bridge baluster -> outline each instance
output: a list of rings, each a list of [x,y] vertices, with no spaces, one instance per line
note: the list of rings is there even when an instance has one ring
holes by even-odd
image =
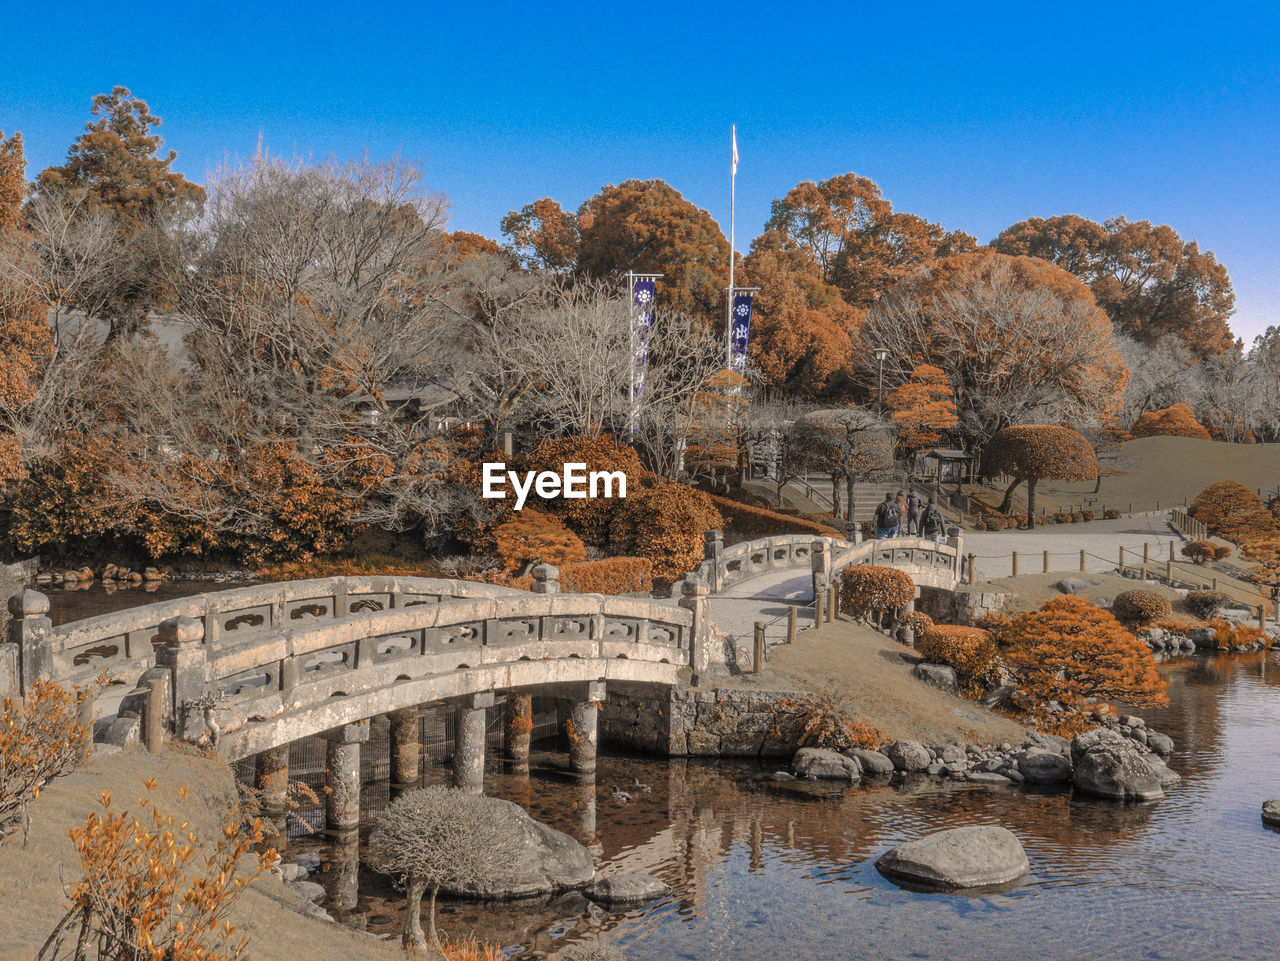
[[[54,666],[50,638],[52,621],[46,616],[50,605],[49,598],[41,592],[26,589],[9,597],[8,609],[12,617],[9,626],[9,644],[0,645],[0,697],[27,693],[36,679],[52,679]]]
[[[209,680],[208,650],[202,643],[204,636],[204,623],[194,618],[182,616],[163,620],[158,629],[161,645],[156,654],[156,666],[170,670],[174,719],[173,730],[177,738],[197,738],[204,731],[205,723],[200,709],[194,705],[205,693]]]
[[[692,612],[693,620],[690,639],[692,676],[691,681],[696,686],[706,678],[710,670],[712,661],[712,638],[708,600],[710,589],[706,581],[695,574],[690,574],[683,580],[681,589],[682,595],[679,606]]]

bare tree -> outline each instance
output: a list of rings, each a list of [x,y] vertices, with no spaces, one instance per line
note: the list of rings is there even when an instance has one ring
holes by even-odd
[[[437,785],[406,793],[394,801],[379,821],[369,841],[370,862],[378,870],[397,877],[405,888],[407,907],[402,943],[409,949],[425,948],[428,944],[421,927],[421,902],[425,892],[431,893],[428,923],[429,944],[439,953],[440,944],[435,925],[436,898],[441,885],[462,885],[507,872],[521,849],[520,832],[512,820],[509,803],[467,791]]]
[[[789,432],[788,441],[798,460],[809,470],[829,474],[832,485],[832,517],[839,518],[839,489],[842,482],[846,488],[846,519],[854,518],[854,487],[857,482],[883,479],[892,476],[894,466],[892,429],[872,413],[861,408],[814,410],[797,420]]]

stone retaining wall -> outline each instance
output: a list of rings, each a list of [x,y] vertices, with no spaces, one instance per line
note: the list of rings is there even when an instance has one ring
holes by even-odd
[[[790,756],[797,748],[793,721],[813,695],[800,691],[760,691],[729,688],[698,690],[677,687],[668,689],[610,684],[600,719],[600,737],[606,742],[662,755],[739,757]]]

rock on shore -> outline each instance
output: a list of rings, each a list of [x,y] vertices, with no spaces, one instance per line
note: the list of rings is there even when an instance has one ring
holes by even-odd
[[[897,846],[876,860],[876,868],[891,881],[947,890],[983,887],[1008,883],[1025,875],[1030,869],[1023,847],[1017,837],[1005,828],[996,826],[974,826],[947,830]]]
[[[594,863],[589,851],[573,838],[531,818],[524,809],[511,802],[499,801],[511,809],[512,830],[519,832],[524,849],[512,860],[510,870],[504,874],[461,886],[441,886],[441,894],[481,900],[506,900],[585,887],[593,881],[595,873]]]
[[[1073,784],[1087,794],[1123,801],[1144,801],[1162,798],[1166,787],[1180,780],[1156,755],[1138,742],[1111,728],[1100,728],[1077,736],[1072,742],[1071,751],[1074,764]]]
[[[1262,819],[1264,823],[1280,828],[1280,799],[1265,801],[1262,807]]]

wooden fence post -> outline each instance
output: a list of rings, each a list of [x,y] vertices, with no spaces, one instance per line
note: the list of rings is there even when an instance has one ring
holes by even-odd
[[[1172,560],[1166,560],[1166,581],[1170,587],[1173,583]]]
[[[1125,548],[1121,546],[1118,553],[1118,569],[1122,576],[1126,566],[1125,561]]]
[[[824,591],[816,591],[814,597],[814,628],[820,627],[823,622]]]
[[[1043,550],[1043,573],[1050,573],[1050,552],[1047,550]]]
[[[786,643],[791,644],[795,643],[797,635],[798,623],[798,608],[793,604],[789,609],[787,617],[787,628]]]
[[[754,644],[753,673],[757,674],[761,673],[765,657],[765,623],[757,620],[754,625]]]
[[[837,607],[837,595],[834,583],[828,589],[827,596],[826,619],[826,623],[831,623],[835,620],[835,616]]]
[[[1018,552],[1014,550],[1011,554],[1012,574],[1011,576],[1016,577],[1019,575],[1019,565]]]

